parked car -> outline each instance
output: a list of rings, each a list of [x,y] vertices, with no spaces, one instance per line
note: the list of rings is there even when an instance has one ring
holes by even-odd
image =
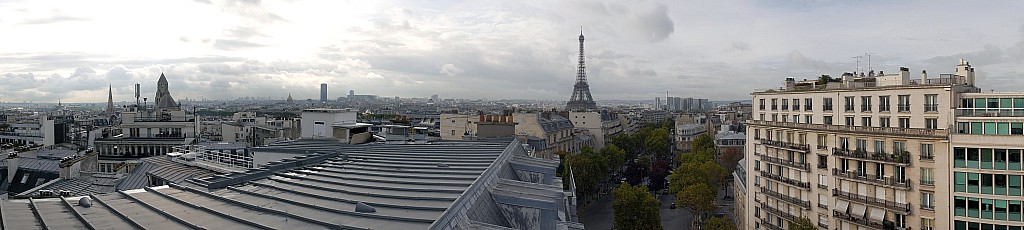
[[[670,205],[670,209],[676,209],[676,205],[675,202],[672,202]]]

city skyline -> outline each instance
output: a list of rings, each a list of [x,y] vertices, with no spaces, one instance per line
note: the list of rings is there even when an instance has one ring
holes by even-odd
[[[161,72],[166,74],[172,92],[179,98],[229,99],[252,96],[318,98],[319,83],[327,83],[334,91],[406,97],[426,97],[437,93],[446,98],[505,98],[559,100],[569,98],[575,78],[578,28],[583,25],[587,40],[588,81],[595,98],[602,100],[651,100],[669,91],[672,96],[708,98],[715,100],[744,100],[753,89],[778,87],[778,78],[810,79],[821,74],[837,75],[857,69],[854,57],[870,53],[874,70],[894,72],[903,65],[915,72],[925,69],[934,74],[954,72],[947,66],[964,57],[979,65],[978,82],[1000,92],[1021,84],[1020,60],[1024,55],[1024,17],[1016,14],[1024,5],[1011,1],[967,7],[956,2],[922,2],[765,1],[746,3],[641,1],[633,4],[581,1],[557,2],[343,2],[199,1],[168,3],[123,2],[119,4],[11,2],[0,3],[0,30],[10,35],[0,39],[0,102],[105,102],[112,87],[114,101],[131,101],[136,83],[141,84],[143,95],[152,95]],[[868,68],[865,56],[859,68]]]

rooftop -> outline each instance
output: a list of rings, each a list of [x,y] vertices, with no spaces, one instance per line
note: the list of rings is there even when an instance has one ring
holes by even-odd
[[[184,179],[194,186],[171,185],[77,197],[0,201],[4,228],[21,229],[66,228],[123,229],[145,228],[158,229],[204,228],[209,229],[433,229],[482,227],[496,229],[506,229],[525,224],[537,224],[553,228],[556,223],[563,228],[577,229],[582,227],[564,213],[572,213],[564,200],[559,179],[553,176],[558,162],[527,157],[517,141],[509,143],[483,142],[447,142],[439,144],[340,146],[329,147],[319,142],[293,141],[290,146],[306,146],[313,154],[273,163],[262,168],[239,173],[201,176],[197,179]],[[517,208],[533,208],[538,213],[506,212]],[[161,158],[154,157],[143,160],[158,165]],[[151,172],[161,170],[157,166]]]

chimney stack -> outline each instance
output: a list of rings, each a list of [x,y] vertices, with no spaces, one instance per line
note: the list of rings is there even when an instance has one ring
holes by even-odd
[[[926,84],[927,82],[927,74],[926,70],[922,70],[921,75],[921,79],[920,84]]]

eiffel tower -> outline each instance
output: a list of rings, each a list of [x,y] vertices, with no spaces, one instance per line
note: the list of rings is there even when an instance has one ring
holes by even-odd
[[[586,77],[586,72],[584,50],[584,37],[581,29],[581,33],[579,37],[579,60],[576,81],[571,98],[567,103],[566,108],[568,110],[592,110],[597,109],[596,103],[593,100]]]

